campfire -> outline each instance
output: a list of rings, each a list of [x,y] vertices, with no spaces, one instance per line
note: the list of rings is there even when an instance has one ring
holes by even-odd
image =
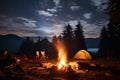
[[[57,64],[58,70],[66,70],[64,69],[68,67],[67,56],[67,50],[65,45],[64,44],[63,40],[59,39],[57,39],[55,46],[56,46],[58,53],[58,60]]]
[[[65,45],[64,41],[62,39],[56,38],[56,41],[55,39],[54,44],[57,50],[57,56],[58,54],[57,60],[58,61],[54,63],[52,62],[43,63],[43,66],[46,68],[53,70],[53,72],[57,71],[61,72],[61,71],[66,73],[67,72],[74,71],[72,72],[77,72],[78,70],[78,63],[76,61],[72,61],[74,62],[68,60],[68,56],[67,47]]]
[[[58,38],[57,39],[55,43],[55,46],[58,52],[58,60],[56,65],[58,70],[61,70],[66,72],[70,70],[71,69],[74,71],[78,69],[78,64],[75,62],[68,62],[68,58],[67,55],[68,55],[66,46],[65,45],[63,40]]]

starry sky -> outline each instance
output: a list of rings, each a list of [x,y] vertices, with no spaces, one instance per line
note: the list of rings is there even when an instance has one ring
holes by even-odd
[[[71,24],[73,29],[74,29],[78,21],[80,21],[83,27],[84,34],[85,38],[94,38],[99,37],[101,28],[106,24],[108,23],[108,17],[105,13],[104,10],[106,7],[106,5],[102,5],[103,3],[107,3],[107,0],[0,0],[0,35],[11,34],[15,34],[19,36],[36,36],[47,37],[51,37],[54,35],[58,35],[62,32],[65,25],[66,24]]]

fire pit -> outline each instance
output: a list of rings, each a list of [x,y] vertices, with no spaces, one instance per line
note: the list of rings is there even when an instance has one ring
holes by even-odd
[[[55,59],[55,63],[50,62],[45,64],[44,62],[44,65],[46,65],[47,70],[48,68],[49,74],[48,76],[51,77],[56,77],[71,78],[72,80],[72,77],[76,76],[77,79],[77,75],[78,77],[80,73],[85,73],[89,70],[79,70],[80,67],[78,66],[80,66],[78,62],[76,61],[69,61],[67,55],[68,55],[66,46],[65,45],[63,40],[61,39],[57,39],[55,43],[54,44],[58,52],[58,57],[56,61]]]
[[[78,66],[77,63],[73,62],[68,62],[67,53],[67,49],[62,39],[57,39],[55,43],[54,44],[58,52],[58,59],[56,61],[58,62],[54,63],[50,68],[50,64],[49,66],[50,63],[46,66],[49,67],[50,75],[51,76],[60,76],[65,77],[70,76],[68,77],[75,75],[75,69],[76,71]]]

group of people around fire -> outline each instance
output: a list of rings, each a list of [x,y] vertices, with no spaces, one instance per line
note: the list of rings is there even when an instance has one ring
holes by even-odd
[[[49,58],[46,56],[44,49],[43,51],[36,51],[36,58],[39,62],[39,60],[44,61],[45,61]]]
[[[20,61],[20,59],[16,58],[18,57],[12,56],[11,56],[8,50],[4,50],[3,53],[0,58],[0,64],[1,62],[0,66],[4,66],[2,67],[9,66],[10,64],[19,63]],[[36,56],[35,56],[37,61],[45,61],[49,58],[46,56],[44,49],[43,51],[36,51]]]

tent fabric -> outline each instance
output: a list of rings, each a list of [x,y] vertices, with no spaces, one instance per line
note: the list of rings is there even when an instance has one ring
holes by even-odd
[[[84,59],[91,60],[92,58],[92,57],[89,52],[88,52],[85,50],[80,50],[72,57],[75,59]]]

